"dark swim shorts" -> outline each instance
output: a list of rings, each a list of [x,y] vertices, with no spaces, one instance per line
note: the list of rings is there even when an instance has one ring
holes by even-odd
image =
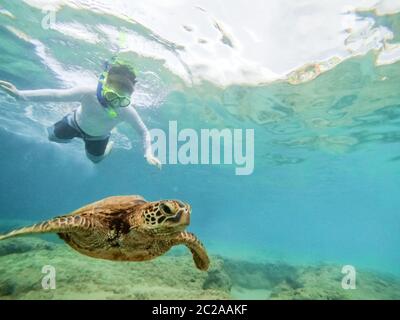
[[[71,114],[67,114],[64,118],[53,125],[53,134],[56,139],[60,142],[67,142],[72,139],[77,137],[82,138],[85,143],[85,148],[88,153],[93,156],[98,157],[104,155],[110,136],[110,134],[103,136],[98,137],[89,135],[84,132],[78,125],[75,119],[75,111]]]

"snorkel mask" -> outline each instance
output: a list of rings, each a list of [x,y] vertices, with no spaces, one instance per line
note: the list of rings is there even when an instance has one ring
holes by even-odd
[[[97,98],[100,103],[106,110],[108,114],[111,118],[116,118],[118,114],[117,115],[116,108],[122,108],[127,107],[131,104],[131,100],[130,96],[119,95],[115,90],[107,86],[107,80],[111,65],[118,63],[124,65],[125,63],[121,61],[115,56],[111,59],[111,63],[107,62],[105,64],[105,68],[103,72],[100,76],[98,83],[97,92]]]

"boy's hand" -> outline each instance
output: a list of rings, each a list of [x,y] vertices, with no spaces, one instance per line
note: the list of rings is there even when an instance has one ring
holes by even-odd
[[[17,89],[12,83],[0,80],[0,88],[8,94],[17,99],[22,100],[24,99]]]
[[[157,166],[160,170],[162,165],[161,162],[161,161],[150,152],[149,152],[147,153],[146,153],[145,157],[148,163],[151,165]]]

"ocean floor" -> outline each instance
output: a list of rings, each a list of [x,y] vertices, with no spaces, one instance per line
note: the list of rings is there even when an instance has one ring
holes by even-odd
[[[228,259],[220,256],[211,256],[212,264],[209,272],[201,272],[195,268],[189,252],[184,247],[169,254],[149,262],[118,262],[89,258],[78,253],[64,244],[36,237],[21,237],[0,242],[0,299],[400,299],[400,279],[387,275],[366,271],[357,271],[356,290],[345,290],[341,288],[342,275],[340,266],[330,265],[308,266],[296,266],[283,263],[254,263],[250,261]],[[46,275],[41,269],[47,265],[54,267],[56,272],[55,289],[43,289],[42,280]]]

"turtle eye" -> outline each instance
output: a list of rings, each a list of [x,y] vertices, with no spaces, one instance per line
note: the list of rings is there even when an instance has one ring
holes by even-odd
[[[161,203],[160,208],[165,214],[172,214],[171,208],[167,205],[166,204],[162,204]]]

